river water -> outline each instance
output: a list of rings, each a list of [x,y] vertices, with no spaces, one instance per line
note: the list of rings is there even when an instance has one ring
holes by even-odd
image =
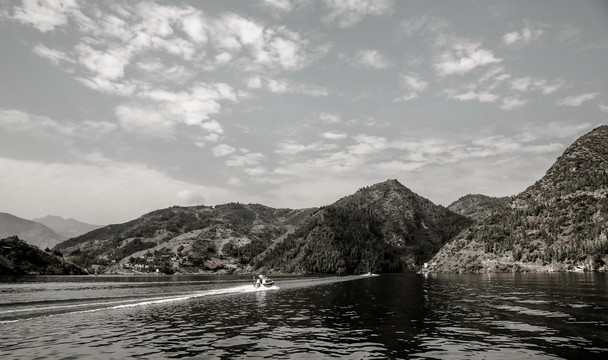
[[[274,288],[255,290],[249,277],[208,276],[100,277],[50,277],[0,278],[0,359],[156,359],[179,358],[212,359],[551,359],[608,359],[608,275],[595,273],[559,273],[548,274],[439,275],[385,274],[378,276],[313,277],[278,277]]]

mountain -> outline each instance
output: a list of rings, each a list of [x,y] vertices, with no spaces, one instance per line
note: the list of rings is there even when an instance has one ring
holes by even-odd
[[[479,221],[484,219],[491,215],[495,211],[507,207],[512,199],[511,197],[494,197],[478,194],[468,194],[455,201],[446,208],[454,212],[471,218],[476,221]]]
[[[52,248],[64,239],[48,227],[36,222],[20,218],[7,213],[0,213],[0,238],[3,238],[11,236],[17,236],[26,241],[28,244],[36,246],[42,249],[48,248]]]
[[[64,240],[78,236],[86,233],[101,227],[100,225],[91,225],[71,218],[69,219],[65,219],[59,216],[48,215],[42,218],[38,218],[31,220],[46,226],[52,230]]]
[[[507,208],[496,211],[492,215],[456,236],[454,240],[444,246],[431,261],[434,265],[430,271],[446,272],[539,271],[590,270],[606,270],[608,255],[608,126],[601,126],[576,140],[556,161],[541,179],[513,199]]]
[[[59,252],[55,251],[43,251],[36,247],[29,244],[15,236],[0,240],[0,275],[18,275],[22,274],[37,275],[76,275],[87,274],[84,270],[77,266],[64,260]]]
[[[317,211],[293,232],[280,241],[275,242],[271,248],[254,260],[254,268],[267,272],[276,271],[288,273],[365,273],[370,271],[396,272],[417,270],[420,265],[432,257],[441,246],[473,221],[466,217],[455,213],[416,194],[395,180],[389,180],[385,182],[361,189],[355,193]]]
[[[67,258],[88,269],[96,268],[103,272],[114,273],[153,272],[157,270],[166,273],[178,272],[183,273],[227,273],[240,271],[251,262],[253,258],[294,228],[316,209],[277,209],[257,204],[247,204],[231,203],[217,206],[174,207],[158,210],[126,223],[106,226],[58,244],[55,249],[62,251]]]

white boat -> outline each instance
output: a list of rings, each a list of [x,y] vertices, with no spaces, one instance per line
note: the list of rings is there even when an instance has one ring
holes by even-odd
[[[258,288],[259,287],[270,287],[274,285],[274,281],[264,275],[259,275],[259,277],[254,283],[254,287]],[[255,281],[255,276],[254,279]]]

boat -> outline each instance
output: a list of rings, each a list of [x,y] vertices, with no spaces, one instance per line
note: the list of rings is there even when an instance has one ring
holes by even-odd
[[[270,287],[274,285],[274,281],[264,275],[259,275],[259,277],[254,283],[254,287],[258,288],[259,287]],[[255,280],[255,276],[253,279]]]

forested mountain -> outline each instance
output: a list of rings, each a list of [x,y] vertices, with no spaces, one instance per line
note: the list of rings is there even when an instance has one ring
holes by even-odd
[[[448,206],[448,209],[454,212],[471,218],[476,221],[479,221],[484,219],[491,215],[494,211],[508,207],[512,198],[510,197],[494,197],[478,194],[468,194],[458,199]]]
[[[153,272],[157,270],[164,273],[180,272],[185,273],[217,272],[222,273],[238,271],[247,266],[254,257],[269,247],[274,241],[293,229],[316,209],[276,209],[256,204],[247,204],[231,203],[217,206],[174,207],[155,211],[123,224],[109,225],[59,244],[56,248],[65,254],[67,258],[88,269],[95,267],[107,272]]]
[[[11,236],[18,236],[29,244],[36,246],[42,249],[53,247],[64,239],[49,228],[39,223],[21,218],[7,213],[0,213],[0,238],[3,238]]]
[[[0,275],[19,275],[23,274],[34,275],[78,275],[87,273],[84,270],[77,266],[64,260],[60,252],[54,251],[43,251],[36,247],[29,244],[15,236],[0,240]]]
[[[59,216],[48,215],[42,218],[34,218],[32,221],[45,225],[52,230],[62,238],[63,241],[86,233],[101,227],[100,225],[92,225],[73,219],[65,219]]]
[[[361,189],[355,193],[319,210],[293,232],[274,244],[269,250],[254,260],[254,267],[266,271],[277,271],[291,273],[365,273],[369,271],[398,272],[415,270],[424,262],[431,258],[441,246],[473,221],[465,216],[456,214],[419,196],[395,180],[391,180]]]
[[[439,251],[432,261],[437,264],[431,271],[446,272],[528,271],[592,270],[605,269],[608,254],[608,126],[601,126],[578,139],[560,156],[544,177],[515,197],[508,208],[499,211],[459,235]]]

